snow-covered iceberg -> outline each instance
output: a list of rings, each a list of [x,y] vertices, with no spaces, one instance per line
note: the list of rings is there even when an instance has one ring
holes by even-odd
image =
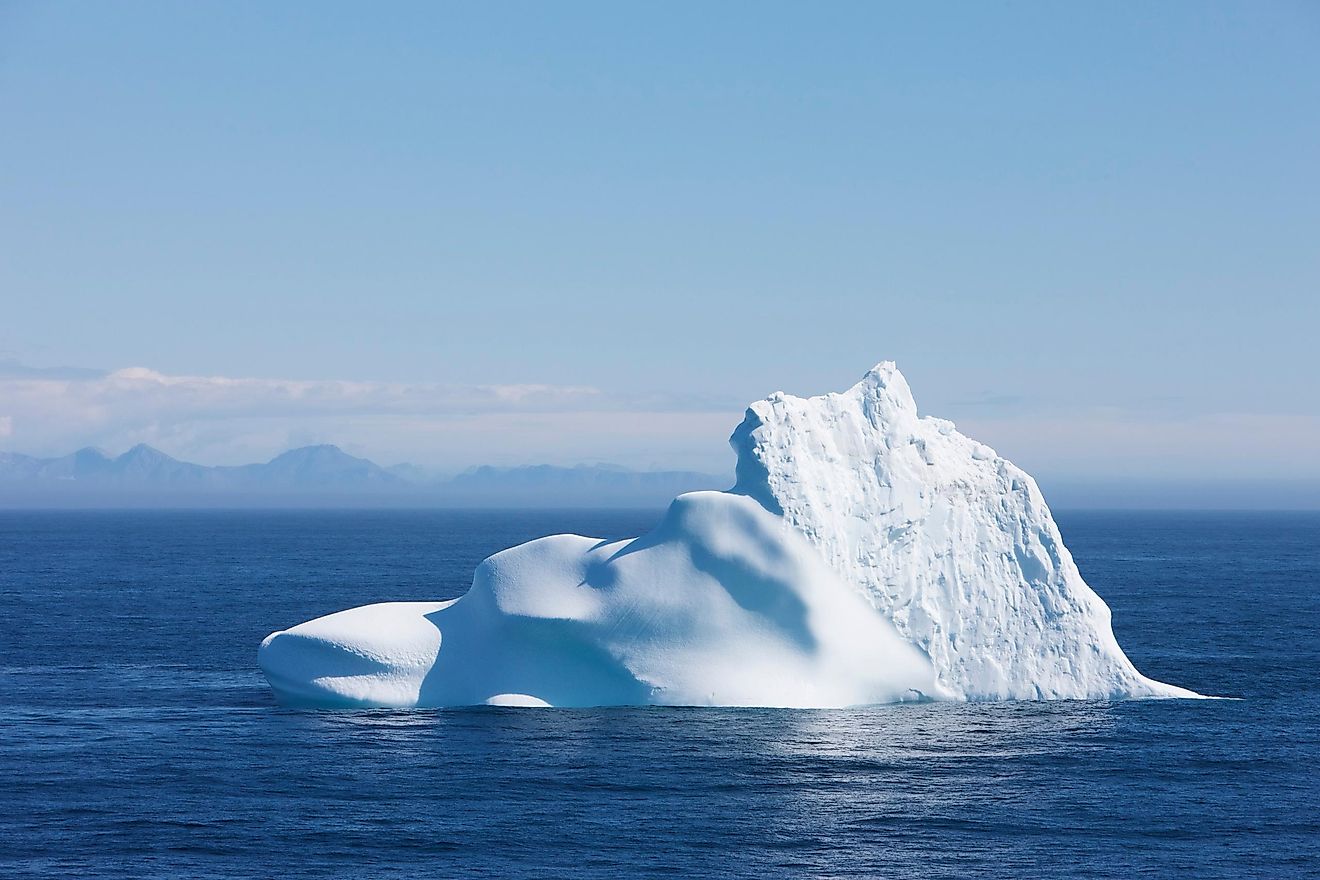
[[[958,433],[948,421],[918,416],[908,385],[893,364],[886,361],[847,392],[804,399],[779,393],[752,405],[730,440],[738,456],[736,487],[728,492],[696,492],[677,497],[657,529],[640,538],[612,543],[568,534],[544,538],[495,554],[480,565],[467,595],[447,602],[377,604],[329,615],[266,637],[258,662],[281,701],[294,705],[395,707],[467,705],[691,705],[842,706],[922,699],[1108,699],[1195,696],[1192,692],[1145,678],[1127,659],[1113,636],[1108,608],[1081,578],[1033,479],[987,447]]]

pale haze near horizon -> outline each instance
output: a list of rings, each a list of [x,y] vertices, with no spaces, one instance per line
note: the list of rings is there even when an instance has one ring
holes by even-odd
[[[89,444],[119,452],[139,441],[205,464],[257,461],[299,444],[329,442],[386,464],[404,461],[450,471],[477,464],[615,462],[634,467],[729,471],[726,439],[746,403],[778,389],[804,395],[844,389],[879,359],[897,360],[925,413],[949,417],[1046,484],[1231,483],[1257,507],[1288,484],[1320,484],[1320,391],[1314,337],[1320,322],[1320,114],[1320,12],[1311,4],[1164,4],[1157,7],[778,5],[352,6],[0,3],[0,207],[0,450],[55,456]]]

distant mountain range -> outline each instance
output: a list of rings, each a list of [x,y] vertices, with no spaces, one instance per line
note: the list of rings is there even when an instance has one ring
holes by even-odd
[[[418,467],[405,464],[386,468],[327,444],[290,450],[265,463],[236,466],[205,466],[178,460],[143,443],[114,458],[95,448],[85,448],[56,459],[0,452],[0,507],[229,507],[364,506],[491,507],[660,507],[681,492],[728,487],[729,479],[687,471],[635,471],[609,465],[562,467],[543,465],[511,468],[479,467],[450,478],[434,478]]]

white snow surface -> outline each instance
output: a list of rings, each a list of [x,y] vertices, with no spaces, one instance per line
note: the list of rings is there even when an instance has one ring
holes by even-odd
[[[847,392],[803,399],[780,393],[753,404],[730,440],[739,457],[735,492],[745,493],[783,517],[786,526],[806,536],[842,580],[858,590],[912,642],[930,657],[943,693],[956,699],[1109,699],[1196,694],[1143,677],[1123,653],[1112,632],[1109,609],[1081,577],[1034,480],[987,446],[958,433],[950,421],[919,416],[910,389],[893,362],[882,362]]]
[[[733,490],[679,495],[656,530],[640,538],[612,543],[569,534],[544,538],[495,554],[478,566],[470,592],[452,601],[384,603],[338,612],[266,637],[258,661],[282,703],[334,707],[487,705],[528,707],[656,704],[831,707],[926,699],[1108,699],[1197,696],[1142,676],[1117,646],[1107,606],[1082,580],[1033,479],[987,447],[958,433],[949,421],[919,416],[907,384],[892,362],[884,362],[847,392],[803,399],[779,393],[752,405],[730,440],[739,457]]]
[[[636,705],[841,706],[921,699],[933,695],[935,676],[929,661],[856,591],[842,584],[810,545],[752,499],[719,491],[679,495],[656,530],[641,538],[613,543],[574,535],[549,536],[496,554],[479,565],[470,592],[448,603],[384,603],[335,613],[269,636],[262,644],[258,660],[282,702],[301,705],[398,707],[467,705],[536,706]]]

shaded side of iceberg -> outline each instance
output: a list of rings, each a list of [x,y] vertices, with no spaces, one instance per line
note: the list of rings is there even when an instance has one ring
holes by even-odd
[[[569,534],[544,538],[496,554],[479,565],[470,593],[450,602],[378,604],[332,614],[273,634],[262,643],[258,661],[281,702],[294,705],[380,707],[479,705],[581,706],[642,704],[831,707],[927,699],[1110,699],[1196,696],[1189,691],[1148,679],[1136,670],[1113,638],[1109,610],[1078,573],[1034,480],[990,449],[960,434],[945,420],[919,417],[907,384],[892,363],[885,362],[847,392],[803,399],[778,393],[753,405],[730,440],[738,455],[737,484],[732,491],[679,495],[656,530],[635,540],[610,543]]]

